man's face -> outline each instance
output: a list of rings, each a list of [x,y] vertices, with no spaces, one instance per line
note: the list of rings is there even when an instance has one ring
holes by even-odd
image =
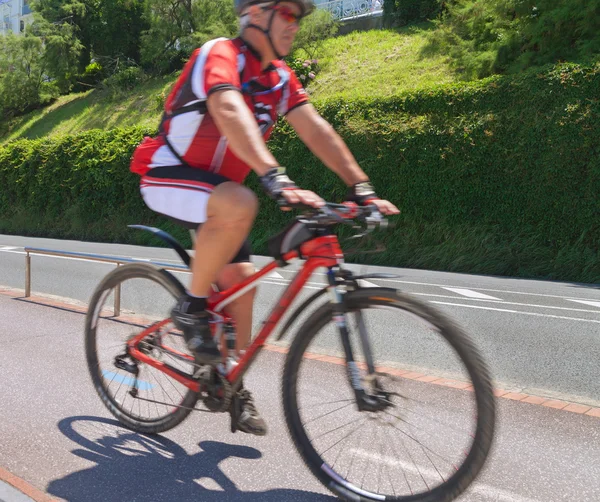
[[[272,8],[262,12],[261,19],[261,26],[267,29],[272,15],[274,16],[270,31],[272,42],[279,55],[286,56],[290,53],[294,39],[299,29],[299,22],[301,13],[301,9],[297,4],[290,2],[282,2],[277,4]]]

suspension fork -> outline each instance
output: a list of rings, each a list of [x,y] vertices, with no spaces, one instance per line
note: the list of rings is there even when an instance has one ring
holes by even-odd
[[[350,384],[354,392],[359,410],[363,411],[375,411],[379,409],[378,401],[367,394],[363,386],[360,369],[358,367],[354,358],[348,327],[346,308],[344,300],[345,292],[342,290],[341,285],[336,279],[336,275],[333,268],[329,268],[327,274],[333,309],[333,319],[336,324],[340,335],[346,358],[346,365]],[[361,343],[366,360],[369,375],[374,375],[374,366],[371,347],[362,314],[359,310],[356,314],[356,319],[360,335]]]

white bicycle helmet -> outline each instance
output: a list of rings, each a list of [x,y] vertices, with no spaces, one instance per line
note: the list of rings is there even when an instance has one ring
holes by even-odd
[[[279,3],[283,0],[277,0],[274,2],[270,2],[263,0],[234,0],[234,7],[237,15],[240,16],[246,7],[257,4],[268,3]],[[302,10],[302,17],[306,16],[312,13],[315,8],[315,4],[313,0],[285,0],[298,5]]]
[[[314,10],[315,5],[313,0],[277,0],[273,1],[257,0],[234,0],[234,7],[238,17],[242,16],[243,11],[248,7],[252,5],[267,4],[271,4],[274,6],[283,1],[297,4],[301,9],[301,16],[304,17],[310,14]],[[269,22],[268,26],[266,29],[254,24],[246,24],[243,29],[252,28],[262,32],[266,36],[268,41],[272,48],[274,53],[278,59],[283,59],[283,55],[279,54],[274,45],[272,40],[270,31],[275,17],[275,10],[273,10]]]

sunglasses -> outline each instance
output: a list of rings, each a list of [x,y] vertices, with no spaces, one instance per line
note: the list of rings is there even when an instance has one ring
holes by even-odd
[[[294,23],[299,24],[301,19],[302,19],[302,15],[297,14],[291,9],[289,7],[276,5],[273,8],[279,15],[283,20],[289,24],[293,24]]]

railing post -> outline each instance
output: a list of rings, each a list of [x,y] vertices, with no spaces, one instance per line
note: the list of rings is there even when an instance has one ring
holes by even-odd
[[[114,294],[114,310],[113,314],[115,318],[120,316],[121,292],[121,287],[120,283],[116,286]],[[118,261],[115,265],[119,268],[120,264]]]
[[[29,297],[31,294],[31,257],[28,251],[27,250],[26,257],[26,268],[25,289],[25,297]]]

